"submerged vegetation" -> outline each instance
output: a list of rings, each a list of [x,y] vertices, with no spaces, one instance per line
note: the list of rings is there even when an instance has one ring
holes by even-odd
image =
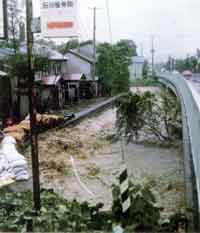
[[[148,137],[154,138],[159,141],[164,142],[171,142],[182,139],[182,128],[181,109],[181,105],[177,97],[173,92],[168,89],[162,88],[160,92],[155,94],[150,92],[138,93],[134,93],[130,92],[121,97],[116,103],[117,111],[117,120],[116,125],[118,130],[117,135],[120,136],[122,135],[126,137],[129,142],[134,140],[139,141],[142,135],[146,135]]]

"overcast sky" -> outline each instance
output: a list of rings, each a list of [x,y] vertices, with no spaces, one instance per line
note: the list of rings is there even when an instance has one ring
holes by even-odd
[[[193,54],[200,45],[200,0],[109,0],[113,38],[114,42],[120,39],[133,39],[136,43],[138,47],[138,53],[140,53],[142,45],[144,53],[148,58],[150,55],[150,41],[151,35],[155,36],[156,61],[167,59],[166,58],[170,55],[178,57],[183,57],[189,54]],[[92,38],[92,12],[89,8],[93,6],[100,8],[97,12],[97,41],[109,41],[108,20],[106,10],[106,0],[79,0],[79,14],[78,19],[80,27],[80,39],[83,40]],[[33,0],[35,15],[39,16],[40,14],[39,0]]]

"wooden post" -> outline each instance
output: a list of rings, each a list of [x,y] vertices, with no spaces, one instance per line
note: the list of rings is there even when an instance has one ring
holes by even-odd
[[[36,94],[34,82],[35,81],[33,63],[33,57],[32,53],[33,47],[33,36],[31,24],[32,24],[32,0],[26,0],[26,8],[27,30],[27,47],[28,65],[29,73],[28,71],[28,76],[29,102],[29,107],[31,135],[31,148],[32,162],[33,184],[33,192],[34,210],[39,211],[41,206],[40,193],[40,186],[39,167],[38,148],[37,127],[36,123],[37,123],[36,119],[37,115],[36,108]]]

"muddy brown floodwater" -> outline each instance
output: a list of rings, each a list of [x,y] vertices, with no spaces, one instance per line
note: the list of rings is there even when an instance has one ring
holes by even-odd
[[[111,207],[112,199],[111,186],[115,179],[122,160],[121,143],[111,143],[109,139],[115,129],[116,114],[114,109],[110,109],[82,121],[79,125],[69,128],[58,130],[52,130],[40,135],[39,140],[40,162],[41,176],[42,186],[46,188],[52,188],[61,195],[69,200],[76,199],[79,201],[87,201],[91,203],[103,202],[106,210]],[[142,180],[147,180],[154,183],[153,189],[159,201],[159,204],[164,207],[164,214],[168,215],[176,211],[180,208],[184,206],[184,182],[182,156],[181,148],[164,148],[147,145],[133,144],[128,144],[124,149],[130,177],[135,182],[139,182]],[[94,195],[94,197],[82,187],[75,176],[72,167],[70,159],[71,155],[74,158],[77,170],[81,180]],[[30,148],[27,153],[30,162]]]

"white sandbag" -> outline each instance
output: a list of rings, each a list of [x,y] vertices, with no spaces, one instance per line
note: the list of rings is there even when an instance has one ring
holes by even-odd
[[[5,136],[1,143],[0,154],[3,159],[4,157],[5,163],[9,170],[14,174],[14,178],[18,181],[23,180],[28,180],[29,176],[28,171],[28,167],[26,159],[17,151],[16,146],[16,141],[13,137],[9,136]]]
[[[0,156],[0,180],[7,179],[11,178],[12,179],[14,178],[14,174],[13,170],[9,165],[7,161],[6,161],[2,155],[1,153]]]
[[[19,153],[18,152],[16,148],[16,140],[11,136],[5,136],[5,137],[2,141],[1,145],[1,149],[2,153],[4,153],[9,163],[11,163],[15,161],[23,161],[26,159]]]

